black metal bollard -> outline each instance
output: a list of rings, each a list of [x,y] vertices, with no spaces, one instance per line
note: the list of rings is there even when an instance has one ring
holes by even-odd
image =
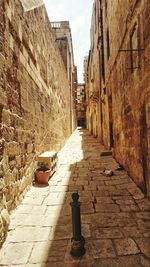
[[[72,208],[72,226],[73,236],[71,241],[72,241],[71,251],[70,252],[72,256],[79,257],[85,254],[85,250],[84,246],[85,242],[84,238],[81,233],[81,224],[80,211],[80,207],[81,203],[78,201],[79,197],[79,194],[77,193],[73,193],[72,196],[73,203],[72,201],[70,204]]]

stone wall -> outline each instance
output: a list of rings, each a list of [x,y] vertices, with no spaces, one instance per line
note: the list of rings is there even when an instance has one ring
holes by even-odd
[[[51,27],[56,37],[56,42],[59,48],[64,64],[66,68],[68,80],[70,85],[70,92],[71,98],[70,100],[72,104],[71,105],[70,115],[71,127],[71,132],[75,130],[76,126],[76,123],[74,119],[75,115],[75,111],[73,101],[74,103],[74,90],[76,89],[74,85],[77,83],[77,78],[75,70],[74,60],[73,49],[72,37],[71,30],[69,23],[69,21],[60,21],[56,22],[51,22]]]
[[[104,31],[105,61],[106,79],[105,83],[108,102],[110,97],[110,106],[112,105],[113,134],[114,148],[114,155],[118,162],[124,166],[135,181],[149,196],[150,194],[150,169],[149,165],[150,153],[150,87],[150,68],[149,64],[150,56],[150,30],[149,25],[150,21],[149,17],[150,7],[149,1],[138,1],[134,0],[130,1],[116,1],[110,0],[105,6],[105,1],[102,0],[104,17],[103,18]],[[109,38],[110,54],[108,58],[108,46],[107,33],[109,30]],[[109,127],[109,120],[108,123],[108,129]],[[105,10],[107,6],[107,11]]]
[[[86,83],[87,107],[87,113],[86,111],[87,119],[87,127],[88,129],[94,136],[99,138],[99,140],[102,140],[101,123],[101,119],[100,114],[101,104],[99,96],[100,96],[100,63],[99,42],[99,38],[100,34],[99,27],[99,1],[95,0],[93,4],[90,33],[90,50],[87,67],[88,81],[88,87],[87,84],[87,80]]]
[[[70,115],[67,108],[70,107],[70,90],[64,65],[59,50],[56,45],[54,35],[51,30],[49,21],[44,6],[29,12],[24,13],[20,1],[16,0],[1,0],[0,9],[0,243],[1,245],[6,234],[9,221],[9,212],[17,205],[24,193],[31,184],[33,177],[34,169],[36,166],[36,156],[42,152],[48,150],[59,150],[63,145],[70,134]]]

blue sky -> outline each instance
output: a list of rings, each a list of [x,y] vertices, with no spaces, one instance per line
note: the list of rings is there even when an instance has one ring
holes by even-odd
[[[91,19],[93,0],[61,0],[44,0],[45,5],[48,12],[49,17],[50,21],[54,21],[69,20],[71,28],[73,41],[74,57],[75,65],[77,65],[78,71],[78,81],[81,82],[83,81],[83,64],[84,56],[87,55],[90,48],[90,29]]]

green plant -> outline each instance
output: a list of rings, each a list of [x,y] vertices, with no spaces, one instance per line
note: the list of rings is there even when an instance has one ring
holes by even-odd
[[[45,171],[49,170],[48,165],[46,162],[38,162],[38,166],[39,166],[37,170],[41,171]]]

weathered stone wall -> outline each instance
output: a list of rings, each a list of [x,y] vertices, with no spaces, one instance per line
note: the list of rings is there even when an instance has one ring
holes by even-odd
[[[74,103],[74,83],[76,83],[75,72],[74,58],[73,51],[72,37],[71,30],[69,23],[69,21],[61,21],[57,22],[51,22],[51,26],[56,37],[56,43],[57,43],[60,50],[60,52],[66,68],[68,80],[70,85],[70,92],[71,98],[70,100],[72,104],[71,105],[70,115],[71,127],[71,132],[75,130],[76,126],[75,117],[75,111],[73,101]]]
[[[150,57],[150,29],[149,25],[150,21],[150,5],[149,1],[138,1],[134,0],[130,1],[112,1],[107,1],[107,13],[105,9],[105,1],[103,1],[104,17],[105,51],[106,84],[107,96],[108,98],[111,93],[112,99],[113,133],[114,145],[114,154],[119,163],[123,164],[138,185],[150,195],[150,169],[149,164],[150,152],[150,130],[150,115],[150,67],[149,63]],[[108,60],[107,56],[107,31],[109,29],[110,56]]]
[[[9,220],[9,213],[17,204],[20,199],[20,195],[26,190],[31,183],[36,162],[36,155],[46,150],[59,150],[70,134],[70,116],[68,109],[70,106],[70,90],[65,68],[54,38],[44,6],[24,14],[20,1],[16,0],[1,0],[0,3],[0,245],[3,241],[6,233]]]
[[[100,37],[99,28],[99,1],[95,0],[93,4],[91,23],[90,36],[90,52],[89,57],[88,64],[87,68],[89,84],[89,88],[87,91],[87,96],[88,94],[87,101],[87,127],[94,136],[99,138],[100,140],[101,138],[101,126],[100,128],[101,123],[100,110],[101,106],[100,97],[99,99],[100,93],[100,63],[99,42],[99,35]],[[87,89],[87,84],[86,87]]]

